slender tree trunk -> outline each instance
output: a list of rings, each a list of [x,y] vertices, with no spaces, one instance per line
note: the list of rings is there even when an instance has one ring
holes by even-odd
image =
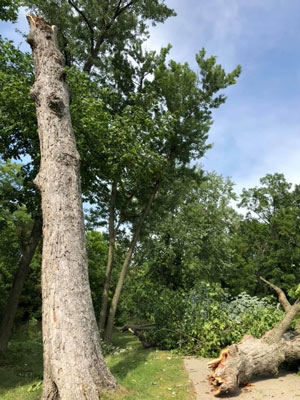
[[[22,252],[22,255],[19,262],[18,269],[15,275],[13,283],[0,327],[0,353],[3,354],[7,351],[8,343],[11,336],[12,330],[17,309],[24,284],[29,271],[31,262],[38,244],[40,242],[42,230],[42,220],[40,216],[36,216],[34,221],[29,240]]]
[[[107,315],[107,311],[108,297],[111,280],[111,276],[113,267],[113,264],[115,245],[116,232],[115,227],[115,206],[117,189],[117,185],[113,182],[111,193],[110,205],[109,214],[109,243],[108,256],[106,270],[106,274],[104,286],[102,296],[101,307],[99,319],[99,328],[100,332],[104,331]]]
[[[44,378],[42,400],[98,400],[100,391],[104,388],[111,389],[116,387],[117,383],[107,368],[101,352],[100,339],[93,308],[88,278],[88,268],[86,252],[79,169],[79,159],[70,117],[68,89],[65,80],[64,59],[58,48],[55,26],[50,26],[40,18],[28,15],[27,17],[30,27],[29,41],[33,52],[36,79],[30,94],[35,99],[41,155],[41,166],[35,182],[41,193],[42,201],[43,223],[42,295],[43,303]]]
[[[117,285],[114,294],[110,308],[107,322],[105,332],[104,339],[106,343],[110,343],[112,335],[114,325],[114,321],[118,303],[126,277],[130,263],[137,241],[138,241],[143,224],[148,215],[160,185],[158,181],[153,189],[148,201],[147,205],[142,214],[138,223],[131,241],[130,246],[123,264],[122,267]]]

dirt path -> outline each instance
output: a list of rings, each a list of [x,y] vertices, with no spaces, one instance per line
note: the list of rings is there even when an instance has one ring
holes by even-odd
[[[230,398],[238,400],[300,400],[300,377],[294,373],[283,371],[282,370],[276,378],[269,375],[261,375],[253,379],[250,385],[244,388],[238,393],[233,396],[223,396],[220,398]],[[191,382],[194,386],[197,395],[195,400],[216,400],[221,397],[216,397],[212,394],[211,389],[207,381],[207,377],[210,372],[207,366],[209,360],[205,359],[191,358],[186,358],[184,361],[185,367],[189,374]]]

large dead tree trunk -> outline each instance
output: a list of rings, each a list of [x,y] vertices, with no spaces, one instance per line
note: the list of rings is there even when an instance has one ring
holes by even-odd
[[[0,327],[0,354],[4,354],[7,350],[8,345],[12,332],[14,322],[19,302],[25,281],[30,269],[30,265],[36,249],[41,239],[42,229],[42,220],[40,216],[36,216],[33,225],[29,239],[22,252],[22,255],[19,262],[18,269],[15,275],[12,287],[10,291],[8,300],[4,311],[4,315]]]
[[[219,358],[209,363],[209,367],[213,370],[213,374],[209,378],[210,383],[214,386],[214,394],[233,393],[241,386],[247,384],[253,376],[264,373],[277,374],[279,366],[285,361],[292,361],[300,359],[300,337],[297,333],[291,334],[285,334],[300,309],[297,301],[294,305],[290,304],[282,290],[276,286],[262,278],[260,278],[278,293],[279,301],[286,314],[282,321],[269,331],[260,339],[255,338],[250,335],[245,336],[240,343],[232,345],[221,351]]]
[[[41,163],[40,170],[35,182],[41,193],[42,201],[43,223],[42,293],[43,307],[44,380],[42,400],[98,400],[100,391],[104,388],[110,389],[116,387],[117,383],[107,368],[102,356],[100,346],[100,339],[93,308],[88,278],[88,272],[79,170],[79,155],[77,151],[70,117],[68,89],[65,80],[64,60],[58,48],[56,36],[56,26],[50,26],[40,18],[28,15],[30,30],[28,40],[33,52],[36,79],[30,95],[35,99],[41,155]]]

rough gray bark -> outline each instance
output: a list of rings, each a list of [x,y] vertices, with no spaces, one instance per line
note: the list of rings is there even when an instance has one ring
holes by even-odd
[[[43,225],[42,291],[43,307],[44,380],[42,400],[79,400],[83,399],[98,400],[101,389],[111,389],[116,387],[117,383],[107,368],[100,349],[100,339],[93,308],[88,278],[88,272],[79,170],[79,155],[77,151],[70,117],[68,89],[65,80],[64,59],[58,48],[55,26],[50,26],[40,18],[28,15],[27,17],[30,27],[28,40],[33,52],[36,79],[30,94],[35,101],[41,154],[41,166],[35,182],[41,193],[42,201]]]
[[[25,280],[30,269],[30,265],[36,249],[41,239],[42,227],[42,220],[40,216],[36,216],[34,221],[29,240],[22,252],[22,255],[19,262],[18,269],[15,275],[12,287],[9,296],[0,327],[0,353],[3,354],[7,351],[8,344],[12,331],[15,317]]]
[[[260,339],[255,338],[250,335],[245,336],[240,343],[232,345],[221,351],[219,358],[209,363],[209,367],[214,371],[209,378],[210,383],[214,386],[214,394],[233,393],[237,391],[239,387],[248,383],[253,376],[264,373],[277,374],[279,366],[285,361],[292,361],[300,359],[300,337],[297,333],[289,334],[285,334],[300,309],[297,301],[293,306],[288,301],[283,291],[276,286],[262,278],[260,278],[278,293],[279,301],[286,313],[282,321],[269,331]]]
[[[143,224],[148,215],[161,183],[157,181],[151,192],[148,202],[140,218],[133,236],[121,270],[119,278],[114,294],[110,308],[107,322],[105,332],[104,339],[106,343],[110,343],[112,335],[114,325],[114,321],[118,303],[126,277],[131,260],[137,241],[138,241]]]

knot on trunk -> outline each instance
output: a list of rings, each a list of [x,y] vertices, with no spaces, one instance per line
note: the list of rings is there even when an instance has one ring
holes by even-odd
[[[63,99],[54,95],[50,95],[48,99],[48,105],[50,109],[54,114],[60,118],[64,115],[65,109],[65,105]]]
[[[40,93],[39,89],[38,89],[36,84],[34,84],[30,91],[30,96],[33,101],[34,101],[36,106],[39,106],[40,104],[39,93]]]

